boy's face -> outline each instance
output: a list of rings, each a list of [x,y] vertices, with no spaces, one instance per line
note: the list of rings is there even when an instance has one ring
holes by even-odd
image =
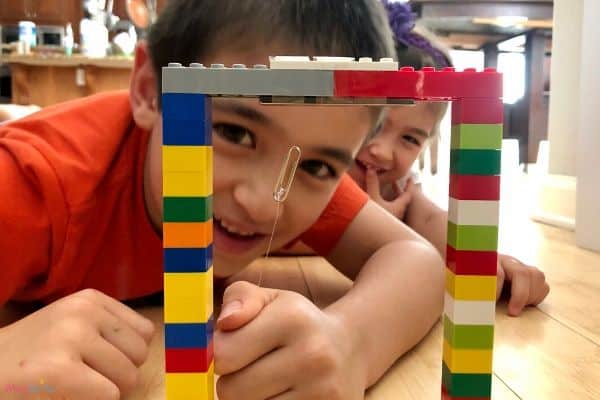
[[[385,185],[393,183],[406,176],[409,172],[412,165],[426,145],[430,134],[436,122],[436,115],[430,106],[426,103],[418,103],[413,106],[402,106],[390,107],[381,132],[374,138],[363,146],[349,172],[352,177],[362,188],[366,189],[365,177],[367,167],[373,168],[377,173],[381,185]]]
[[[235,99],[213,98],[212,122],[213,126],[214,170],[213,190],[214,212],[214,253],[215,275],[223,277],[234,274],[265,253],[276,217],[277,205],[273,198],[273,191],[285,158],[291,146],[300,146],[302,155],[289,196],[279,207],[279,217],[272,246],[275,250],[294,240],[314,223],[327,204],[341,176],[348,168],[374,122],[373,114],[367,107],[311,106],[260,105],[257,99]],[[226,64],[241,63],[248,65],[267,62],[268,54],[278,54],[275,49],[250,54],[221,52],[204,63],[215,62]],[[149,167],[151,193],[145,196],[156,204],[161,195],[159,160]],[[154,138],[163,136],[160,118],[153,127],[149,159],[160,160],[160,142]]]

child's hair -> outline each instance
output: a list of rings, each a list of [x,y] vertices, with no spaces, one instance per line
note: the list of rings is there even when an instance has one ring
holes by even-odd
[[[424,67],[434,67],[438,69],[452,66],[451,58],[449,54],[449,50],[427,29],[416,22],[416,14],[412,10],[408,3],[391,2],[387,0],[382,0],[388,15],[389,23],[394,37],[397,56],[400,65],[405,66],[411,66],[418,70]],[[434,114],[436,119],[436,123],[430,133],[430,138],[439,137],[440,122],[447,110],[448,106],[448,102],[429,102],[429,107]]]
[[[261,44],[283,45],[289,55],[369,57],[376,59],[394,56],[394,46],[391,33],[383,7],[379,0],[170,0],[149,33],[148,44],[156,76],[160,77],[162,67],[174,61],[184,64],[200,61],[222,47],[234,50],[252,49]],[[158,84],[160,93],[160,78]]]

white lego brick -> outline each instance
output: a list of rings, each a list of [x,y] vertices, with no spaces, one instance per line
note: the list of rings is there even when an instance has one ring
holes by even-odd
[[[257,65],[250,69],[241,64],[236,64],[231,68],[227,68],[220,64],[214,64],[207,68],[199,64],[194,64],[190,67],[173,66],[163,68],[162,93],[194,93],[211,95],[242,96],[282,96],[305,97],[329,97],[334,96],[334,82],[333,71],[319,70],[272,70],[263,65]]]
[[[270,65],[271,69],[315,70],[345,70],[368,71],[398,71],[398,63],[389,58],[383,58],[379,61],[374,61],[370,58],[364,57],[359,59],[358,61],[350,57],[315,57],[313,60],[308,57],[280,56],[270,57]]]
[[[448,220],[457,225],[499,226],[499,201],[464,200],[460,200],[449,197],[448,216]]]
[[[470,301],[456,300],[446,291],[444,299],[444,314],[456,325],[493,325],[495,320],[495,309],[496,305],[495,301]]]

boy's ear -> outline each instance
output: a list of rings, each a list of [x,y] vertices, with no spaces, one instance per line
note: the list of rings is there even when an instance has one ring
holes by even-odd
[[[146,43],[142,40],[136,47],[134,63],[130,84],[130,102],[134,119],[137,125],[146,130],[150,131],[157,122],[159,114],[157,99],[157,79]]]

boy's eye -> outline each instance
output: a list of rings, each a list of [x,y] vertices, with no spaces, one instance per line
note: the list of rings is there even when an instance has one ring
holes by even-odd
[[[328,179],[337,177],[337,173],[335,169],[328,164],[322,161],[316,160],[305,160],[300,163],[300,167],[309,174],[319,179]]]
[[[420,146],[420,142],[414,137],[410,135],[404,135],[403,138],[406,141],[417,146]]]
[[[213,132],[225,140],[234,144],[254,148],[255,146],[255,138],[253,134],[247,129],[241,126],[232,124],[215,124],[213,127]]]

